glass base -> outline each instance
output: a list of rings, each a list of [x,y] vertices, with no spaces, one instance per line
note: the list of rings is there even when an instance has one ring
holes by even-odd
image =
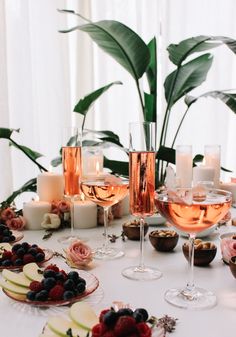
[[[216,295],[212,292],[201,288],[195,287],[193,291],[189,291],[188,289],[173,289],[167,290],[164,297],[167,302],[177,307],[192,310],[199,310],[203,309],[210,308],[216,305],[217,299],[216,300]]]
[[[162,276],[162,272],[159,270],[158,269],[146,266],[142,268],[143,267],[137,266],[132,266],[122,270],[122,275],[127,278],[130,279],[140,281],[149,281],[158,279]]]
[[[88,241],[88,238],[85,238],[78,235],[69,235],[67,236],[63,236],[57,239],[58,242],[65,245],[68,245],[75,241],[80,240],[84,242]]]
[[[96,259],[105,260],[111,260],[119,258],[123,256],[124,256],[124,252],[112,247],[107,247],[106,249],[103,247],[99,247],[94,251],[94,255],[92,256]]]

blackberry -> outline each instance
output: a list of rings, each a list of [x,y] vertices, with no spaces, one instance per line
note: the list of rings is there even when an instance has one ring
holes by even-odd
[[[45,269],[43,274],[44,278],[50,278],[48,277],[52,278],[50,277],[56,278],[56,272],[50,269]]]
[[[25,252],[25,251],[23,247],[19,248],[16,252],[16,255],[21,258],[22,257],[24,256]]]
[[[35,301],[46,301],[48,298],[48,291],[44,290],[39,291],[41,292],[36,293],[35,297]]]
[[[119,317],[117,313],[113,310],[112,310],[108,311],[108,312],[104,314],[103,318],[103,322],[106,326],[110,328],[114,327],[115,323],[116,325],[117,320]]]
[[[2,233],[4,237],[5,236],[9,236],[10,232],[10,230],[6,228],[5,228]]]
[[[23,260],[19,258],[18,258],[14,261],[14,265],[18,266],[23,265]]]
[[[21,249],[21,244],[15,244],[14,246],[13,244],[12,251],[13,252],[15,252],[15,254],[20,247]]]
[[[43,253],[37,253],[37,255],[35,257],[36,262],[42,262],[44,260],[45,256],[45,254]]]
[[[15,239],[17,238],[13,235],[10,235],[10,242],[17,240]]]
[[[76,288],[77,292],[77,294],[81,294],[85,291],[86,287],[85,284],[81,282],[82,283],[77,284]]]
[[[79,276],[78,272],[74,271],[72,271],[68,273],[68,278],[71,279],[76,283],[78,283]]]
[[[59,272],[57,273],[56,273],[55,277],[57,281],[64,281],[65,277],[63,273]]]
[[[134,313],[138,313],[142,315],[143,316],[143,320],[145,323],[148,319],[148,313],[146,309],[142,308],[137,308],[134,312]]]
[[[68,300],[74,297],[75,296],[73,291],[69,290],[66,290],[63,295],[63,299],[66,300]]]
[[[37,249],[35,248],[31,248],[33,247],[29,248],[28,253],[29,254],[33,255],[31,256],[36,256],[37,254]]]
[[[67,279],[64,283],[63,285],[65,290],[73,290],[75,286],[74,281],[71,279]]]
[[[25,242],[24,241],[21,245],[22,247],[25,251],[26,252],[27,252],[30,246],[29,243]]]
[[[2,238],[2,242],[10,242],[10,237],[9,236],[5,236]]]
[[[56,281],[55,278],[51,277],[49,277],[42,280],[43,287],[47,290],[50,290],[52,288],[56,285]]]
[[[139,323],[144,321],[143,315],[139,312],[135,311],[133,314],[133,318],[135,319],[136,323]]]
[[[6,267],[11,265],[11,260],[7,259],[3,261],[2,262],[2,266]]]
[[[129,308],[122,308],[117,311],[118,316],[132,316],[133,314],[133,310]]]
[[[29,291],[26,295],[27,299],[31,301],[35,300],[36,292],[32,291]]]
[[[78,277],[77,283],[84,283],[86,286],[86,282],[85,279],[81,278],[83,277]]]

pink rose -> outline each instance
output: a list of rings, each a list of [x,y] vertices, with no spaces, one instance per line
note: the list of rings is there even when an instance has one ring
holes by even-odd
[[[61,213],[65,213],[70,211],[70,204],[66,201],[60,201],[58,204],[58,208]]]
[[[72,242],[72,244],[65,250],[67,261],[71,266],[78,267],[84,267],[86,266],[92,261],[93,257],[92,251],[90,247],[79,240]]]
[[[23,229],[25,226],[26,222],[24,218],[25,217],[20,216],[18,217],[12,218],[6,221],[6,225],[12,230],[23,230]]]
[[[16,217],[16,215],[14,211],[9,207],[5,209],[1,212],[1,217],[0,215],[1,220],[6,221]]]
[[[229,261],[232,256],[236,256],[236,240],[231,238],[223,238],[221,241],[221,249],[223,260],[228,263],[229,263]]]

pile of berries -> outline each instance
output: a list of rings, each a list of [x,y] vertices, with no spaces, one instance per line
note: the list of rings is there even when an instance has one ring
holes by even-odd
[[[27,263],[36,262],[36,263],[41,262],[45,259],[45,254],[43,250],[35,244],[31,245],[26,242],[21,243],[23,244],[15,244],[12,248],[11,250],[4,250],[0,259],[0,266],[4,267],[17,266],[21,266],[27,264]]]
[[[139,308],[134,311],[128,308],[123,308],[116,311],[112,308],[101,311],[99,319],[99,323],[92,328],[92,337],[152,337],[152,331],[147,323],[148,317],[148,313],[145,309]]]
[[[16,238],[15,237],[10,229],[4,224],[0,224],[0,240],[1,244],[3,242],[11,242],[15,241]]]
[[[63,270],[60,270],[57,265],[52,264],[47,266],[43,272],[43,278],[41,282],[36,281],[32,281],[29,287],[30,291],[26,295],[28,300],[35,301],[48,301],[52,300],[56,301],[61,300],[68,300],[76,296],[80,295],[85,292],[86,286],[86,280],[80,277],[78,272],[74,271],[67,273]]]

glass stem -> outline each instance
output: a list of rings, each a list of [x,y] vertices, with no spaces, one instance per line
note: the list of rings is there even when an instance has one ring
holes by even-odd
[[[104,213],[104,234],[105,238],[103,246],[103,250],[106,251],[108,246],[108,219],[109,207],[103,207]]]
[[[144,220],[141,216],[140,221],[140,256],[139,265],[139,269],[143,270],[145,268],[144,263]]]
[[[195,234],[190,234],[189,237],[189,262],[188,260],[189,266],[189,278],[187,284],[186,291],[187,289],[190,293],[191,292],[193,291],[195,287],[194,282],[194,246]]]
[[[74,236],[74,200],[75,202],[74,197],[72,197],[71,200],[71,208],[70,212],[71,216],[71,236]]]

